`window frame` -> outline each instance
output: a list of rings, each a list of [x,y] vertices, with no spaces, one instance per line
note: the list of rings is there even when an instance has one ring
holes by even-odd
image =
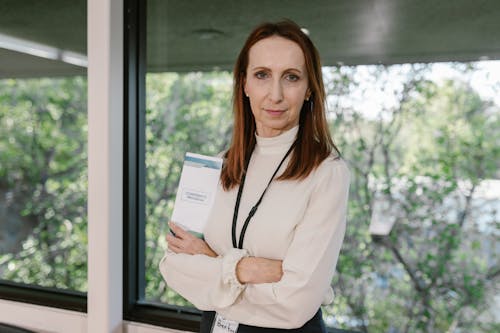
[[[7,281],[8,280],[0,280],[0,299],[52,307],[67,310],[71,310],[84,313],[87,312],[87,294],[82,292],[54,288],[50,288]]]
[[[136,0],[124,0],[124,105],[123,198],[123,320],[144,323],[173,329],[198,332],[200,328],[201,311],[194,309],[182,309],[178,307],[144,301],[145,280],[144,276],[145,268],[145,229],[146,225],[145,210],[145,179],[146,174],[145,163],[145,131],[146,121],[145,117],[146,101],[146,66],[147,12],[146,1]],[[327,333],[347,333],[351,331],[327,327]]]

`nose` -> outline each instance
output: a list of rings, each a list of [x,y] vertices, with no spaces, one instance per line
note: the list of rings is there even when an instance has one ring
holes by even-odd
[[[282,101],[283,99],[283,88],[281,83],[280,80],[273,80],[273,81],[270,88],[269,95],[269,99],[274,103],[278,103]]]

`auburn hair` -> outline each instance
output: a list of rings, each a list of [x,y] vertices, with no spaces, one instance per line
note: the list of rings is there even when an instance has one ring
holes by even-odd
[[[221,175],[221,182],[224,189],[229,190],[239,184],[245,169],[246,163],[250,158],[256,143],[255,133],[256,129],[255,119],[251,110],[250,102],[244,93],[244,86],[251,47],[259,41],[272,36],[279,36],[295,42],[301,49],[304,55],[310,93],[309,101],[305,101],[300,112],[297,139],[287,167],[278,180],[293,179],[304,179],[325,159],[334,151],[339,155],[340,154],[330,135],[326,118],[325,109],[326,99],[319,54],[313,43],[297,24],[289,20],[275,23],[262,23],[251,32],[239,54],[234,67],[233,104],[234,124],[231,145],[226,153]]]

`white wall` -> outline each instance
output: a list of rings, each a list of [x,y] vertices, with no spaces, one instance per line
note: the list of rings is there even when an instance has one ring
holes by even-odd
[[[0,322],[24,327],[38,332],[63,333],[145,333],[180,332],[143,324],[127,322],[122,319],[123,239],[122,194],[123,154],[123,0],[88,0],[88,119],[89,123],[88,152],[89,187],[88,196],[88,313],[82,313],[4,300],[0,300]]]
[[[69,332],[82,333],[87,332],[87,314],[53,308],[2,300],[0,300],[0,322],[19,326],[39,332]]]
[[[15,325],[41,333],[89,333],[106,332],[104,331],[90,331],[88,327],[88,317],[86,313],[76,312],[41,306],[3,300],[0,300],[0,322],[8,324]],[[122,326],[124,333],[180,333],[181,331],[163,328],[145,324],[123,321]]]

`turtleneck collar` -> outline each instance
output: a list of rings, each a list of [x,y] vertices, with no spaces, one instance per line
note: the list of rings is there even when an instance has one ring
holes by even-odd
[[[277,136],[271,137],[261,137],[255,133],[256,140],[256,144],[255,151],[261,154],[281,154],[286,152],[290,147],[296,138],[298,131],[299,127],[298,125],[284,132]]]

